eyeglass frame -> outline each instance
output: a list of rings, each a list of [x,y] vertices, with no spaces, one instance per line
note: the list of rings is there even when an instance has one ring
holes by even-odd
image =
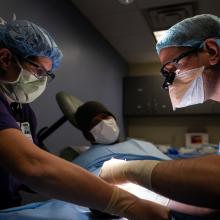
[[[198,47],[194,48],[188,51],[184,52],[177,57],[175,58],[171,61],[166,62],[161,68],[160,71],[161,75],[165,78],[163,83],[162,88],[167,91],[169,86],[172,85],[173,82],[175,78],[176,74],[177,73],[170,71],[172,72],[169,72],[165,70],[164,69],[164,68],[167,64],[172,63],[178,64],[179,61],[184,58],[194,53],[197,53],[200,48],[201,47]]]
[[[53,80],[55,78],[55,74],[50,70],[48,71],[41,65],[37,64],[34,62],[26,58],[22,58],[24,61],[30,64],[36,68],[39,69],[39,68],[45,71],[45,75],[43,75],[41,76],[34,72],[33,73],[34,76],[38,79],[42,79],[44,77],[50,77],[50,80]]]

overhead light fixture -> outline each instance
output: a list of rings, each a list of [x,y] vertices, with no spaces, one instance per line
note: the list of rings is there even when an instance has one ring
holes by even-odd
[[[118,0],[118,2],[124,5],[126,5],[130,4],[134,2],[134,0]]]
[[[159,39],[162,39],[165,34],[166,30],[163,30],[159,31],[154,31],[153,33],[155,38],[157,42],[161,40]]]

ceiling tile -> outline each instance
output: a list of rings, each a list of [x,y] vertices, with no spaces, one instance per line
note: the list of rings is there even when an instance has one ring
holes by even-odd
[[[120,4],[117,0],[71,0],[77,8],[79,8],[81,12],[88,16],[88,15],[92,16],[97,15],[109,15],[113,13],[120,13],[132,11],[137,9],[136,8],[135,4],[124,5]]]
[[[153,38],[153,36],[148,36],[144,34],[139,34],[141,35],[135,35],[127,37],[124,38],[124,37],[111,38],[112,45],[116,48],[121,52],[123,53],[126,52],[138,52],[150,51],[155,50],[155,46],[156,45],[152,44]]]
[[[146,32],[147,26],[146,22],[142,15],[137,11],[133,11],[135,12],[121,13],[115,13],[111,15],[93,16],[90,20],[93,25],[106,37],[109,36],[118,36],[125,35],[129,36],[131,33],[131,35]]]
[[[151,62],[153,63],[158,62],[159,64],[159,59],[157,54],[153,52],[142,52],[144,53],[138,52],[140,53],[130,53],[128,54],[124,53],[123,56],[128,62],[129,63],[133,63],[131,64],[138,63],[151,63]]]

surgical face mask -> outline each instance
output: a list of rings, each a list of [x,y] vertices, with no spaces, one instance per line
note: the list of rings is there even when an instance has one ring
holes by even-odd
[[[4,81],[0,81],[0,87],[2,90],[10,100],[15,102],[22,103],[29,103],[33,101],[42,94],[46,87],[47,81],[47,77],[43,77],[42,79],[38,79],[30,72],[22,68],[22,67],[17,60],[19,66],[21,70],[17,79],[13,82]]]
[[[183,72],[179,72],[176,76],[174,81],[172,85],[169,86],[169,92],[173,108],[173,110],[184,107],[201,103],[205,102],[204,101],[204,94],[203,79],[202,74],[204,70],[204,66],[201,67],[193,69]]]
[[[118,140],[119,134],[119,129],[116,122],[112,117],[111,119],[109,119],[103,120],[90,130],[90,132],[93,136],[95,140],[96,143],[103,144],[109,144],[113,143]]]

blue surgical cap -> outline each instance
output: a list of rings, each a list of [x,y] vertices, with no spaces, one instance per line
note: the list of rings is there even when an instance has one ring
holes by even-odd
[[[25,58],[32,56],[44,56],[50,58],[52,62],[52,70],[55,70],[59,65],[63,56],[61,52],[55,42],[46,30],[31,22],[26,20],[17,20],[7,23],[5,22],[1,22],[0,27],[0,47],[4,47],[10,50],[18,56]]]
[[[214,15],[208,14],[201,14],[203,15],[199,15],[189,18],[185,19],[182,21],[176,24],[166,31],[166,32],[163,38],[157,43],[156,48],[158,54],[159,54],[161,49],[169,47],[178,47],[182,46],[189,47],[199,47],[206,39],[211,38],[220,38],[220,18]]]

